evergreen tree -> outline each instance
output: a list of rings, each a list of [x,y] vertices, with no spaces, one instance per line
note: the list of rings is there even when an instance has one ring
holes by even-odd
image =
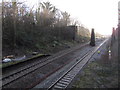
[[[91,46],[95,46],[95,36],[94,29],[92,29],[91,33],[91,37],[90,44]]]

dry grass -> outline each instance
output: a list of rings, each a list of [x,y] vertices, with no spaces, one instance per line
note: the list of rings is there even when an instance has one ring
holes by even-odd
[[[116,53],[114,52],[112,52],[112,57],[110,60],[109,57],[108,48],[107,51],[103,54],[105,55],[102,55],[101,59],[98,60],[90,63],[85,67],[83,69],[78,77],[76,82],[73,83],[72,88],[118,88],[118,59],[116,54],[118,53],[114,54]],[[118,49],[114,47],[116,46],[114,46],[110,49],[113,49],[113,47],[115,52],[115,49]]]

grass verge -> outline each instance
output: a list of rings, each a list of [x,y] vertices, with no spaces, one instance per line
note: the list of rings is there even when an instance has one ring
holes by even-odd
[[[83,69],[78,75],[76,79],[73,83],[72,85],[71,83],[71,88],[118,88],[118,58],[114,56],[112,56],[111,60],[109,57],[109,53],[107,50],[104,54],[100,59],[93,62],[88,63],[88,65],[83,68]],[[114,52],[112,52],[112,55],[116,53]]]

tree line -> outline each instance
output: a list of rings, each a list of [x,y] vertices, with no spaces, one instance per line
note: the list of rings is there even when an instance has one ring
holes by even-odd
[[[34,48],[39,48],[40,45],[45,45],[55,40],[61,40],[65,38],[61,38],[68,34],[70,34],[64,29],[70,29],[66,27],[70,25],[70,24],[75,25],[76,25],[77,21],[73,22],[72,20],[71,22],[70,14],[67,12],[66,11],[64,12],[58,9],[53,5],[49,2],[40,2],[37,8],[35,9],[34,10],[34,5],[32,8],[26,7],[28,6],[24,3],[20,2],[15,1],[17,2],[2,2],[2,37],[3,51],[10,50],[14,51],[14,49],[22,47]],[[67,32],[65,35],[64,34],[64,32]]]

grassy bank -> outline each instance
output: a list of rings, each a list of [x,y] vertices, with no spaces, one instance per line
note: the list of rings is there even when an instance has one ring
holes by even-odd
[[[115,44],[111,47],[111,52],[112,50],[111,54],[112,56],[110,59],[109,54],[108,47],[105,53],[104,52],[104,56],[103,54],[100,59],[90,63],[85,67],[83,69],[78,76],[76,81],[73,83],[71,87],[74,88],[118,88],[118,65],[117,50],[117,43],[113,43]]]
[[[0,68],[4,68],[9,66],[21,63],[26,61],[31,60],[34,58],[41,57],[48,55],[51,55],[56,53],[62,50],[70,48],[76,46],[76,45],[84,43],[88,41],[89,40],[85,38],[84,42],[69,41],[64,41],[66,40],[62,41],[58,41],[54,40],[54,41],[48,44],[43,45],[39,46],[38,44],[38,49],[32,48],[30,49],[26,48],[21,50],[21,49],[16,50],[15,52],[16,52],[22,55],[22,54],[25,55],[29,56],[29,58],[23,60],[17,61],[13,61],[5,63],[0,64]],[[33,57],[32,52],[33,52],[36,51],[40,54],[38,54],[34,56]]]
[[[27,46],[17,46],[14,50],[12,49],[13,50],[9,49],[3,50],[2,53],[3,56],[2,57],[9,55],[13,55],[17,56],[15,55],[19,56],[26,55],[31,55],[33,51],[34,52],[42,53],[49,54],[53,54],[65,49],[75,46],[75,45],[84,43],[89,41],[89,36],[88,38],[86,37],[81,37],[81,40],[78,42],[74,40],[64,40],[56,38],[54,38],[50,40],[47,39],[43,40],[40,39],[39,42],[35,43],[32,44],[34,45],[29,45],[29,47]]]

